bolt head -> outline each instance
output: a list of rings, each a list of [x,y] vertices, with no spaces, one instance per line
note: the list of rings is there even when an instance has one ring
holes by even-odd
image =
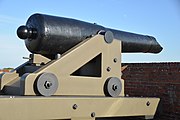
[[[76,110],[78,106],[76,105],[78,104],[74,104],[72,108],[75,110],[75,108]]]
[[[107,67],[107,71],[110,72],[111,70],[111,68],[109,67]]]
[[[146,104],[148,106],[150,106],[150,102],[148,100]]]
[[[115,58],[113,60],[115,64],[117,62],[117,58]]]
[[[91,115],[91,117],[95,117],[95,112],[92,112]]]

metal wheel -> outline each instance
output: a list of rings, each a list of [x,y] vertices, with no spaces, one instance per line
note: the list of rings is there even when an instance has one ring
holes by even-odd
[[[36,89],[39,94],[45,96],[50,96],[54,94],[57,90],[58,86],[58,80],[56,76],[52,73],[43,73],[40,75],[39,76],[36,81],[35,86]]]
[[[122,84],[120,80],[118,79],[120,78],[115,77],[111,77],[107,79],[104,85],[104,92],[105,96],[115,97],[119,96],[119,95],[121,92],[122,88]]]

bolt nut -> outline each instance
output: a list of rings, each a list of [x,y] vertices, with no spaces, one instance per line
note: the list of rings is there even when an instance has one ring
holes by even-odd
[[[50,88],[52,85],[52,83],[48,81],[46,81],[44,85],[46,89],[50,89]]]
[[[112,88],[115,92],[118,88],[118,87],[115,83],[112,87]]]

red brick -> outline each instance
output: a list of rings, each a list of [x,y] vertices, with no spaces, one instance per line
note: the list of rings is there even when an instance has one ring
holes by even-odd
[[[161,113],[156,115],[155,119],[158,120],[179,120],[180,118],[180,62],[176,62],[172,63],[128,63],[124,64],[129,66],[123,71],[123,73],[122,77],[125,81],[125,94],[129,94],[129,96],[137,96],[154,97],[158,97],[161,99],[162,107],[163,108]]]

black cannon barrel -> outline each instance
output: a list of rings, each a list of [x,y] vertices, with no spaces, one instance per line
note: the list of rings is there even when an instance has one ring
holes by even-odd
[[[88,37],[88,36],[97,34],[101,30],[105,31],[109,31],[110,30],[113,34],[115,39],[121,40],[122,42],[122,52],[127,52],[131,53],[132,52],[157,53],[161,52],[162,48],[158,43],[154,37],[150,36],[137,34],[108,28],[95,24],[85,22],[73,19],[40,14],[32,14],[27,21],[26,26],[20,26],[17,31],[17,33],[18,37],[25,40],[25,43],[28,50],[33,53],[38,53],[44,55],[54,55],[58,53],[62,54],[63,53],[74,46]]]

